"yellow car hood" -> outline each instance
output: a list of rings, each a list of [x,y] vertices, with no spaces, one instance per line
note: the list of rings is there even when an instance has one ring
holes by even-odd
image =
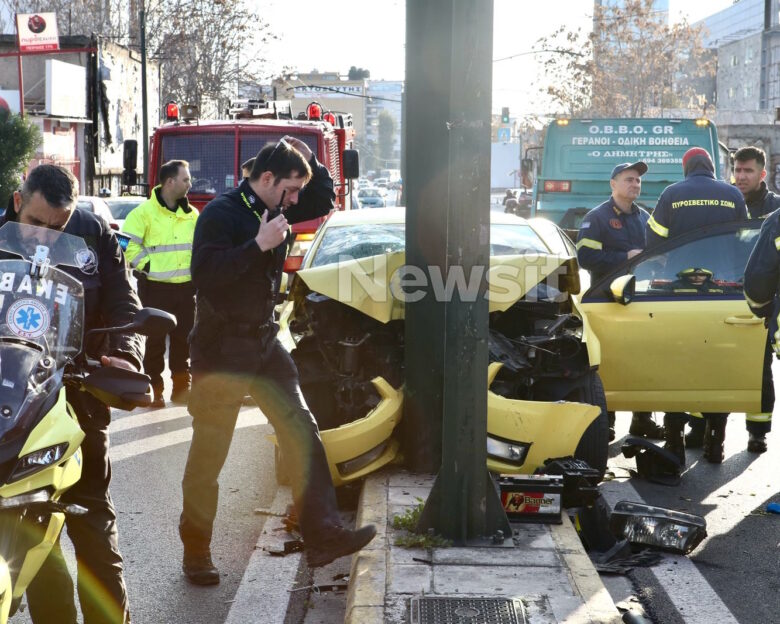
[[[416,289],[430,288],[434,292],[451,293],[458,281],[453,277],[436,280],[437,275],[433,275],[427,283],[416,280],[414,275],[398,270],[405,266],[405,252],[397,252],[358,259],[352,259],[333,264],[301,270],[297,274],[310,289],[354,308],[382,323],[404,318],[404,308],[402,280],[406,280],[406,293],[413,293]],[[575,259],[566,255],[534,254],[491,256],[488,276],[488,295],[490,312],[507,310],[530,290],[562,266],[567,266],[558,286],[560,290],[573,294],[579,291],[579,275]],[[460,283],[465,286],[471,282],[461,275]]]

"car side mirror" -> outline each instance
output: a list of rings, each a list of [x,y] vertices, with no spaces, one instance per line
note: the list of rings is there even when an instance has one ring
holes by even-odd
[[[627,305],[633,300],[635,293],[635,276],[632,274],[627,274],[619,277],[613,280],[610,285],[610,291],[614,300],[623,305]]]
[[[533,187],[535,179],[535,160],[528,158],[523,158],[521,161],[521,174],[522,184],[525,188],[529,188]]]

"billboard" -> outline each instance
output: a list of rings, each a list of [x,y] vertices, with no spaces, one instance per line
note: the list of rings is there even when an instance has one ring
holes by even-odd
[[[56,13],[16,14],[16,21],[20,52],[59,51],[59,43],[57,26]]]
[[[45,106],[45,114],[62,117],[87,118],[87,87],[86,68],[48,58],[45,62],[46,89]]]

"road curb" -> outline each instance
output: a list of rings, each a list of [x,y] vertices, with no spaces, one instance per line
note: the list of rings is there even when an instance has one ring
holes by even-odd
[[[352,557],[349,586],[345,611],[345,624],[383,624],[387,569],[386,553],[389,548],[387,527],[388,519],[387,481],[388,477],[385,471],[369,475],[364,481],[359,501],[355,524],[357,528],[373,523],[377,529],[377,535],[367,547]]]
[[[583,599],[585,606],[585,613],[576,621],[610,624],[623,622],[611,596],[602,581],[590,558],[585,551],[581,541],[565,509],[562,515],[562,523],[558,525],[550,525],[552,537],[559,553],[569,571],[572,585]]]
[[[262,622],[266,624],[284,624],[291,615],[304,609],[305,592],[297,592],[289,591],[296,587],[309,585],[310,576],[302,552],[292,553],[282,557],[274,557],[273,565],[269,565],[269,551],[283,550],[285,541],[293,539],[292,535],[282,530],[275,530],[282,527],[281,518],[292,501],[290,488],[280,486],[268,511],[269,513],[235,595],[233,603],[224,624],[245,624],[249,622]]]

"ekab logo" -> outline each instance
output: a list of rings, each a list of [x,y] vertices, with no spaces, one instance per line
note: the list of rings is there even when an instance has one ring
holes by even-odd
[[[8,310],[6,317],[6,323],[9,328],[15,335],[26,338],[37,338],[44,334],[48,329],[50,325],[50,319],[48,309],[40,301],[33,299],[23,299],[12,304]]]

